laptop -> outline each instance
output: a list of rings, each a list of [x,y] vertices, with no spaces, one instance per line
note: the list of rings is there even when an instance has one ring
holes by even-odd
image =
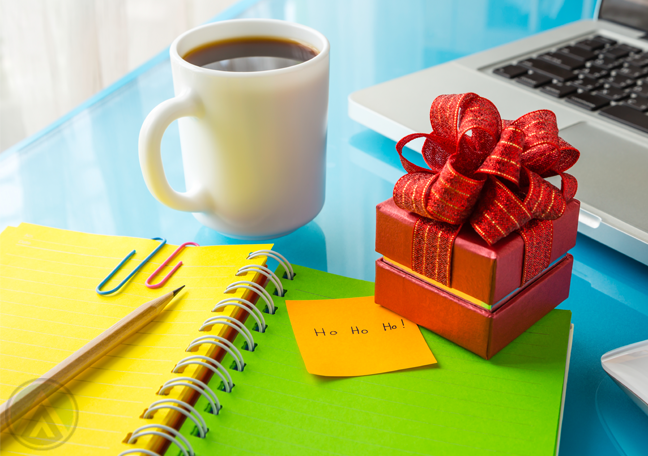
[[[434,98],[442,94],[474,92],[492,101],[504,119],[515,119],[533,110],[550,109],[556,114],[561,137],[581,151],[581,159],[569,172],[578,178],[579,186],[577,197],[582,202],[579,223],[580,232],[647,265],[648,262],[648,0],[601,0],[597,6],[596,19],[580,21],[489,50],[424,70],[352,93],[349,98],[349,114],[352,119],[396,141],[413,132],[430,132],[429,109]],[[409,143],[412,148],[420,152],[423,141]]]

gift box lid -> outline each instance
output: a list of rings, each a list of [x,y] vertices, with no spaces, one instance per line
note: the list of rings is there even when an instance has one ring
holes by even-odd
[[[524,251],[524,241],[517,231],[490,246],[466,223],[459,233],[455,241],[452,253],[450,288],[460,292],[455,294],[466,294],[489,306],[494,305],[521,286]],[[420,216],[399,208],[391,198],[377,205],[376,242],[376,251],[391,260],[412,269],[413,228]],[[554,262],[575,245],[577,233],[580,202],[572,198],[561,217],[553,221],[553,237],[550,262]]]

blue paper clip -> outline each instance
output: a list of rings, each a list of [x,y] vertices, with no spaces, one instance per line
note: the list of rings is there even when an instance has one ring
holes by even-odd
[[[121,283],[111,290],[102,291],[101,289],[120,269],[136,252],[136,250],[131,251],[109,274],[96,288],[96,292],[101,295],[105,295],[113,293],[117,291],[135,274],[163,247],[166,242],[166,239],[157,237],[152,239],[161,241],[158,247],[143,260]]]

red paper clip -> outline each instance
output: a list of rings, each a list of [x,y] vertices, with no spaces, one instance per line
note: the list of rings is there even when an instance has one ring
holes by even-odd
[[[161,281],[156,284],[151,284],[150,281],[164,268],[170,263],[172,259],[178,255],[186,246],[190,245],[195,246],[200,246],[196,243],[192,242],[186,242],[178,247],[148,278],[145,283],[148,288],[155,289],[159,288],[164,285],[183,263],[180,260],[174,267]]]

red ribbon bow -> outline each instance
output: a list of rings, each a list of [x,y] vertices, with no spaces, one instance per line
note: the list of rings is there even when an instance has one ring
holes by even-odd
[[[425,216],[415,225],[412,261],[414,270],[446,285],[450,286],[450,262],[453,243],[463,223],[468,220],[476,232],[490,245],[518,229],[525,242],[525,259],[522,284],[548,266],[553,235],[552,220],[559,218],[565,210],[567,202],[573,198],[577,189],[577,179],[564,172],[575,164],[581,153],[559,137],[555,114],[547,110],[539,110],[526,114],[514,121],[503,120],[492,102],[473,93],[455,95],[442,95],[435,99],[429,112],[433,133],[408,135],[399,141],[396,147],[407,174],[396,182],[393,195],[398,207]],[[418,137],[426,137],[422,152],[425,161],[430,169],[420,167],[403,158],[402,149],[407,143]],[[562,182],[560,190],[543,178],[560,174]]]

